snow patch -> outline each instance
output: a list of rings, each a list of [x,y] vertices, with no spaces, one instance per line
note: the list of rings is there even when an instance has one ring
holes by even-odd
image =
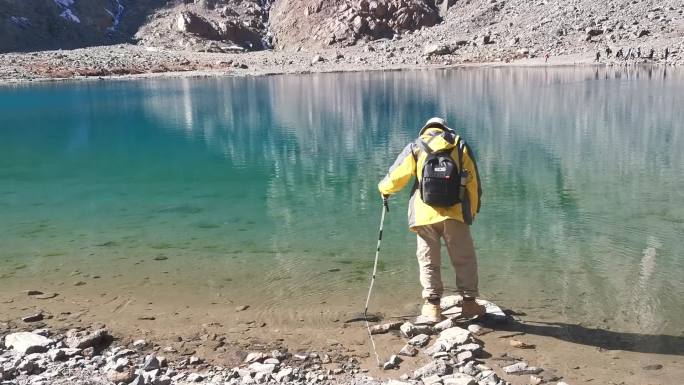
[[[63,8],[67,8],[71,7],[74,3],[75,0],[54,0],[55,3],[59,6]]]
[[[70,7],[74,5],[75,0],[53,0],[56,5],[60,7],[63,11],[60,13],[60,17],[61,17],[68,21],[76,23],[80,23],[80,20]]]
[[[25,29],[31,26],[30,20],[29,19],[25,17],[12,16],[9,18],[12,23],[23,29]]]
[[[105,9],[106,12],[111,16],[113,21],[111,26],[108,28],[108,32],[116,32],[120,24],[121,18],[123,14],[124,7],[119,0],[111,0],[112,5],[114,10]]]
[[[69,21],[76,23],[80,23],[80,19],[73,13],[71,9],[66,9],[59,15],[63,18]]]

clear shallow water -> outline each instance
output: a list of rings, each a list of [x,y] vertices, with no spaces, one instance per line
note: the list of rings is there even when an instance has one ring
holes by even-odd
[[[361,308],[372,262],[380,210],[376,183],[427,117],[444,115],[475,149],[484,186],[483,209],[472,229],[480,258],[481,286],[484,296],[542,319],[563,320],[634,332],[680,334],[684,332],[684,154],[684,73],[660,70],[528,69],[466,69],[449,71],[336,74],[250,78],[156,80],[54,84],[0,89],[0,281],[45,284],[74,270],[98,272],[106,283],[108,271],[130,271],[131,287],[143,287],[134,261],[165,257],[169,259],[142,274],[149,278],[163,268],[176,289],[199,297],[218,292],[247,293],[269,313],[304,304]],[[391,202],[374,307],[397,316],[419,301],[414,236],[406,230],[406,193]],[[454,286],[450,268],[443,270],[447,285]]]

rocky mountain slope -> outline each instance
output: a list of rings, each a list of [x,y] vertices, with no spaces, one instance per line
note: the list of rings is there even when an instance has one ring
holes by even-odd
[[[397,55],[412,62],[415,57],[437,57],[446,64],[457,62],[508,61],[523,57],[567,55],[600,51],[604,56],[623,48],[625,54],[631,46],[636,58],[648,57],[652,47],[656,56],[667,47],[675,56],[684,40],[684,4],[677,0],[618,0],[607,2],[590,0],[254,0],[0,0],[0,52],[48,50],[130,43],[158,51],[177,52],[235,52],[264,50],[316,52],[327,49],[345,50],[352,46],[367,50],[383,49],[385,61]]]

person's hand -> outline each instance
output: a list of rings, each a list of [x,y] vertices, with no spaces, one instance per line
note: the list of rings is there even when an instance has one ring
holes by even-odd
[[[384,204],[385,209],[389,212],[388,200],[390,196],[389,194],[382,194],[383,206]]]

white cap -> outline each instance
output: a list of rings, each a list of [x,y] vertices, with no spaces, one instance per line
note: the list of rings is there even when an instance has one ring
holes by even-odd
[[[428,128],[435,127],[441,128],[447,130],[445,131],[453,132],[453,129],[449,128],[445,119],[438,117],[434,117],[429,119],[421,129],[418,135],[422,135]]]

